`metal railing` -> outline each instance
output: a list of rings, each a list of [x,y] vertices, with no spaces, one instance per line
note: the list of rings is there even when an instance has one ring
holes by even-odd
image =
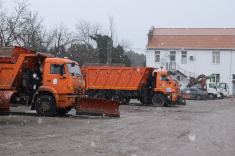
[[[175,62],[171,62],[169,65],[169,70],[175,70],[179,71],[179,72],[187,77],[192,78],[196,78],[198,75],[197,74],[193,72],[189,72],[185,70],[181,67]]]

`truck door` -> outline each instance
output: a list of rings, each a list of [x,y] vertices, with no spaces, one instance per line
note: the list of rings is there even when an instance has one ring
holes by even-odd
[[[208,85],[207,89],[208,93],[213,93],[214,95],[217,91],[217,89],[215,83],[208,83]]]
[[[172,92],[172,86],[169,75],[161,75],[160,79],[161,81],[162,89],[166,90],[166,92]]]
[[[51,64],[50,67],[50,73],[47,75],[44,76],[48,79],[46,79],[46,83],[47,85],[52,87],[56,89],[58,92],[59,93],[66,93],[67,91],[67,75],[66,73],[64,64]]]
[[[221,90],[224,96],[228,96],[229,94],[229,89],[227,83],[219,83],[219,87]]]

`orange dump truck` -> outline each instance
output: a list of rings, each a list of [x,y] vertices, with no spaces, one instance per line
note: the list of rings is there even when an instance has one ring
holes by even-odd
[[[56,58],[52,55],[39,52],[16,46],[8,48],[4,47],[0,48],[0,115],[9,114],[10,104],[11,106],[26,105],[31,106],[31,109],[36,111],[39,115],[46,116],[61,115],[65,114],[74,107],[77,109],[77,113],[84,114],[88,113],[99,114],[104,114],[116,116],[120,116],[118,108],[120,103],[110,101],[97,99],[87,98],[84,97],[85,91],[85,81],[82,75],[81,70],[77,62],[75,62],[67,58]]]
[[[128,103],[132,99],[138,99],[143,104],[152,104],[158,107],[166,105],[186,105],[185,101],[182,98],[180,94],[180,84],[176,81],[174,73],[169,71],[159,71],[155,72],[156,68],[146,67],[87,67],[82,69],[83,76],[86,78],[86,87],[87,91],[86,94],[90,97],[96,98],[118,100],[123,102],[121,103]]]

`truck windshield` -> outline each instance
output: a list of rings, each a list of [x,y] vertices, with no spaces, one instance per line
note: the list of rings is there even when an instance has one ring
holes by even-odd
[[[226,89],[226,84],[224,83],[219,83],[219,86],[217,87],[221,88]]]
[[[66,64],[69,74],[69,75],[74,76],[82,77],[81,69],[80,68],[77,64],[73,65],[72,63],[68,63]]]
[[[176,75],[171,75],[172,80],[176,82],[177,82]]]

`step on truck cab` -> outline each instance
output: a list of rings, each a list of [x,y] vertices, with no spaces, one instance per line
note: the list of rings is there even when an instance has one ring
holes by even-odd
[[[180,94],[180,85],[176,80],[173,75],[175,73],[168,71],[159,71],[155,72],[156,68],[146,67],[85,67],[81,69],[83,74],[86,80],[86,93],[89,97],[105,99],[118,100],[122,102],[123,104],[127,103],[132,99],[138,99],[143,104],[147,105],[152,104],[155,106],[185,104]]]

